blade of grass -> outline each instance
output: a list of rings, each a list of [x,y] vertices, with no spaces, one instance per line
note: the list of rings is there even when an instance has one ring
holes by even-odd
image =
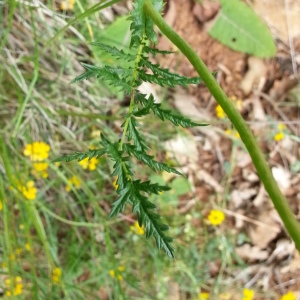
[[[28,91],[24,100],[17,114],[16,113],[16,118],[17,118],[15,127],[12,134],[12,137],[15,138],[17,134],[21,124],[24,113],[26,106],[30,99],[32,95],[33,90],[38,79],[39,73],[39,62],[38,58],[39,58],[38,44],[35,25],[35,21],[32,12],[31,8],[30,11],[31,19],[32,23],[32,27],[34,36],[34,65],[33,78],[30,84]]]
[[[68,22],[68,24],[58,31],[46,44],[44,50],[45,50],[51,45],[53,41],[59,37],[60,35],[72,25],[76,22],[84,19],[97,12],[114,4],[119,2],[121,0],[112,0],[107,3],[103,4],[106,0],[103,0],[101,1],[90,8],[83,13],[79,15],[72,20]]]

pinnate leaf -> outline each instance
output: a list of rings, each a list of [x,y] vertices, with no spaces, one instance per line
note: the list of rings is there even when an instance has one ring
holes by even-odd
[[[135,146],[128,144],[124,144],[124,150],[126,150],[129,155],[133,155],[139,160],[154,170],[156,170],[160,171],[164,170],[170,173],[174,173],[178,175],[184,175],[178,171],[174,168],[168,166],[167,164],[159,162],[155,160],[154,161],[154,156],[151,156],[147,154],[143,151],[139,151],[136,146]]]
[[[108,45],[104,44],[100,42],[93,42],[91,43],[93,46],[97,46],[99,47],[104,51],[108,53],[113,56],[117,57],[117,59],[122,59],[126,61],[132,61],[136,59],[136,55],[134,55],[126,53],[122,50],[117,49],[116,47],[112,47]]]
[[[87,158],[91,159],[94,157],[98,158],[105,154],[107,150],[103,149],[94,149],[86,152],[76,152],[73,154],[69,155],[65,155],[57,158],[52,161],[51,162],[51,163],[63,161],[69,162],[73,160],[81,161]]]

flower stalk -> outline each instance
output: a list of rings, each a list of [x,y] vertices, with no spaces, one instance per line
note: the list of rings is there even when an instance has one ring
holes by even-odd
[[[264,185],[266,190],[274,205],[274,206],[282,220],[287,231],[295,243],[297,249],[300,251],[300,226],[286,199],[280,190],[274,178],[261,150],[260,149],[254,136],[246,123],[235,107],[228,98],[213,76],[210,72],[205,64],[196,53],[165,21],[160,14],[155,8],[150,0],[144,0],[144,11],[146,15],[150,17],[161,31],[186,57],[194,67],[215,99],[222,108],[238,132],[250,155],[259,176]]]

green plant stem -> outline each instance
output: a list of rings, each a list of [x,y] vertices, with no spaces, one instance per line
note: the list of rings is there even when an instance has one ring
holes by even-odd
[[[145,0],[144,5],[144,11],[155,23],[166,37],[184,54],[194,67],[218,103],[222,108],[240,135],[252,159],[253,163],[262,182],[283,222],[286,229],[295,243],[297,249],[300,251],[300,226],[286,199],[280,190],[260,149],[250,129],[244,120],[218,84],[204,63],[195,52],[164,20],[158,11],[156,11],[150,0]]]

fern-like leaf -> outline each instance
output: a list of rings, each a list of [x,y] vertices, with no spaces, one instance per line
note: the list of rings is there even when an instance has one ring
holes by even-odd
[[[100,47],[102,50],[111,55],[117,57],[117,59],[122,59],[126,61],[133,61],[136,59],[136,55],[134,55],[126,53],[122,50],[117,49],[116,47],[112,47],[108,45],[106,45],[100,42],[92,42],[91,45]]]
[[[169,86],[175,88],[176,85],[185,86],[186,88],[187,84],[196,84],[201,81],[196,77],[192,78],[183,77],[183,76],[179,78],[178,76],[173,78],[170,77],[172,76],[166,77],[161,77],[160,75],[156,74],[146,74],[144,70],[139,70],[138,75],[140,80],[152,83],[155,83],[163,87],[165,86]],[[169,73],[170,75],[173,73]]]
[[[76,152],[73,154],[69,155],[65,155],[57,158],[52,161],[51,162],[51,163],[64,161],[69,162],[73,160],[81,161],[87,158],[91,159],[94,157],[98,158],[105,154],[107,150],[103,149],[94,149],[86,152]]]
[[[134,117],[130,117],[129,123],[128,126],[128,141],[133,140],[134,144],[136,147],[138,151],[145,151],[149,149],[149,147],[145,144],[145,140],[144,139],[141,135],[137,129],[138,125],[139,127],[140,125]],[[123,127],[124,123],[122,126]]]
[[[141,94],[136,94],[135,100],[141,103],[145,106],[143,109],[139,110],[134,113],[135,116],[141,116],[147,114],[148,110],[152,110],[155,115],[156,115],[163,121],[166,119],[173,123],[174,125],[179,126],[179,125],[185,128],[189,127],[202,126],[206,126],[209,124],[203,124],[194,122],[190,120],[190,119],[177,114],[174,114],[171,110],[163,109],[161,108],[161,104],[158,104],[154,102],[154,98],[152,94],[146,100],[145,95]]]
[[[145,53],[149,53],[153,55],[161,54],[165,55],[167,54],[171,54],[175,52],[171,51],[163,50],[156,49],[158,48],[153,48],[146,46],[144,46],[143,51]]]
[[[170,173],[174,173],[178,175],[184,175],[178,171],[174,168],[171,167],[164,163],[159,162],[155,160],[154,161],[154,156],[151,156],[147,154],[143,151],[139,151],[136,146],[135,146],[128,144],[124,144],[123,146],[125,151],[130,155],[133,155],[139,160],[150,167],[151,169],[160,171],[165,170],[165,171]]]
[[[119,197],[113,204],[109,215],[108,218],[110,218],[114,217],[118,215],[118,213],[123,212],[127,203],[129,202],[130,198],[131,187],[131,183],[127,182],[127,183],[122,190],[121,188],[119,192]]]
[[[131,16],[128,18],[132,21],[130,26],[131,32],[131,38],[130,47],[135,47],[139,45],[142,39],[144,33],[145,25],[145,17],[143,9],[144,1],[145,0],[138,0],[133,2],[133,9],[131,12]]]
[[[168,186],[163,186],[156,183],[154,183],[154,184],[149,181],[144,181],[146,182],[139,183],[139,190],[145,192],[149,194],[158,194],[168,191],[172,189]]]
[[[140,227],[144,226],[146,233],[146,238],[150,238],[153,235],[156,241],[157,247],[164,250],[169,257],[174,258],[174,249],[170,244],[173,239],[165,235],[164,232],[170,228],[161,222],[159,215],[149,210],[155,208],[155,205],[150,202],[147,198],[140,193],[141,190],[139,186],[140,182],[135,180],[132,184],[131,194],[130,199],[132,203],[133,207],[133,212],[136,212],[138,216],[138,222]]]
[[[142,57],[139,63],[140,66],[142,66],[146,67],[152,71],[154,75],[151,76],[154,76],[156,75],[160,76],[157,80],[161,80],[161,76],[163,79],[169,79],[169,83],[164,83],[165,85],[169,85],[174,87],[176,85],[186,86],[188,84],[198,84],[202,81],[200,77],[193,77],[191,78],[174,73],[170,72],[169,69],[164,68],[160,68],[158,64],[154,64],[150,62],[147,58],[143,57]]]
[[[83,63],[82,62],[83,67],[88,70],[84,73],[75,78],[71,83],[79,82],[80,81],[91,78],[92,77],[100,78],[104,80],[106,80],[112,85],[117,87],[121,87],[124,92],[128,94],[130,94],[131,93],[133,88],[131,84],[125,80],[125,78],[133,74],[133,70],[129,69],[125,70],[120,67],[115,68],[107,66],[102,67],[98,67],[91,65]],[[123,77],[121,76],[119,75],[123,75]]]

